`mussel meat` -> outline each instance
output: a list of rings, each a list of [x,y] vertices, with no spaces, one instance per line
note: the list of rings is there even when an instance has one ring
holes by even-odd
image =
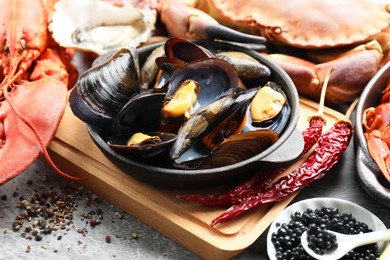
[[[112,148],[116,150],[121,153],[125,153],[136,156],[147,158],[155,157],[165,151],[176,139],[176,134],[163,132],[154,132],[146,133],[136,132],[138,133],[128,134],[115,135],[108,137],[107,144]]]
[[[251,116],[253,123],[261,123],[265,121],[269,120],[273,118],[281,112],[283,107],[287,100],[286,98],[280,90],[279,91],[275,89],[269,83],[258,91],[251,104],[250,110],[251,112]]]
[[[105,54],[95,61],[92,67],[81,75],[70,95],[70,105],[74,114],[85,122],[92,125],[105,126],[110,126],[118,113],[131,97],[139,91],[139,86],[140,82],[139,75],[139,65],[137,53],[132,49],[123,48],[118,51],[113,51]]]
[[[155,27],[157,15],[155,10],[149,9],[139,9],[130,5],[118,7],[107,2],[98,0],[60,0],[55,5],[55,10],[52,15],[52,19],[49,25],[49,29],[52,33],[54,39],[63,47],[76,49],[93,52],[100,55],[110,50],[122,48],[134,48],[147,41]]]
[[[291,109],[285,94],[279,86],[275,82],[269,81],[258,92],[248,108],[247,115],[247,121],[243,132],[251,131],[255,131],[261,129],[269,129],[274,131],[280,135],[283,130],[288,122],[291,111]]]
[[[200,86],[198,82],[192,79],[188,79],[183,82],[175,92],[172,98],[166,101],[162,108],[162,120],[165,120],[173,118],[177,119],[178,118],[184,118],[184,120],[188,120],[192,111],[194,105],[197,100],[200,90]]]

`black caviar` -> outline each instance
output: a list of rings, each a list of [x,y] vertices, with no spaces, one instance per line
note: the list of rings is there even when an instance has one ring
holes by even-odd
[[[315,237],[310,245],[313,250],[323,254],[327,250],[331,250],[337,248],[337,242],[333,236],[328,232],[324,232],[324,230],[330,230],[346,234],[355,234],[371,232],[372,230],[364,223],[358,221],[353,217],[351,213],[341,213],[338,208],[330,207],[323,207],[319,209],[308,209],[303,212],[296,212],[290,216],[291,219],[289,223],[277,223],[278,230],[272,234],[272,242],[276,250],[276,258],[279,260],[292,259],[314,259],[305,252],[300,242],[301,236],[304,231],[309,230],[309,237]],[[379,255],[377,243],[356,248],[348,252],[342,259],[378,259]]]

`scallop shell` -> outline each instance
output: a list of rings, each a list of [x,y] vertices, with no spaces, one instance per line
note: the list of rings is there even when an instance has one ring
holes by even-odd
[[[55,5],[55,10],[52,15],[49,27],[55,41],[64,47],[93,52],[100,55],[110,50],[124,47],[129,48],[134,48],[145,42],[150,38],[151,34],[154,29],[157,15],[155,10],[141,10],[129,5],[122,7],[118,7],[103,1],[97,0],[60,0]]]

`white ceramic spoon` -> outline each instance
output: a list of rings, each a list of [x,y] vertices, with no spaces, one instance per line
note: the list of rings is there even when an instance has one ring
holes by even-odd
[[[319,260],[336,260],[342,257],[351,250],[357,247],[381,241],[390,240],[390,229],[382,230],[366,233],[356,234],[352,235],[348,235],[335,232],[328,230],[327,232],[334,234],[336,237],[338,245],[337,249],[331,251],[327,251],[322,255],[316,253],[308,247],[307,231],[304,232],[301,237],[301,243],[306,252],[311,256]]]

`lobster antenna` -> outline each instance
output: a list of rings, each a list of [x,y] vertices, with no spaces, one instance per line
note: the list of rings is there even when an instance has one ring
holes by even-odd
[[[53,169],[56,172],[63,177],[64,177],[70,180],[75,181],[85,180],[88,178],[80,178],[71,176],[67,174],[62,171],[55,165],[50,156],[48,153],[47,149],[43,142],[42,138],[40,136],[38,131],[32,124],[32,123],[27,120],[14,105],[12,100],[9,96],[8,92],[6,89],[7,84],[3,84],[3,94],[5,98],[18,117],[30,128],[36,137],[42,149],[42,151],[45,157],[49,164]]]

